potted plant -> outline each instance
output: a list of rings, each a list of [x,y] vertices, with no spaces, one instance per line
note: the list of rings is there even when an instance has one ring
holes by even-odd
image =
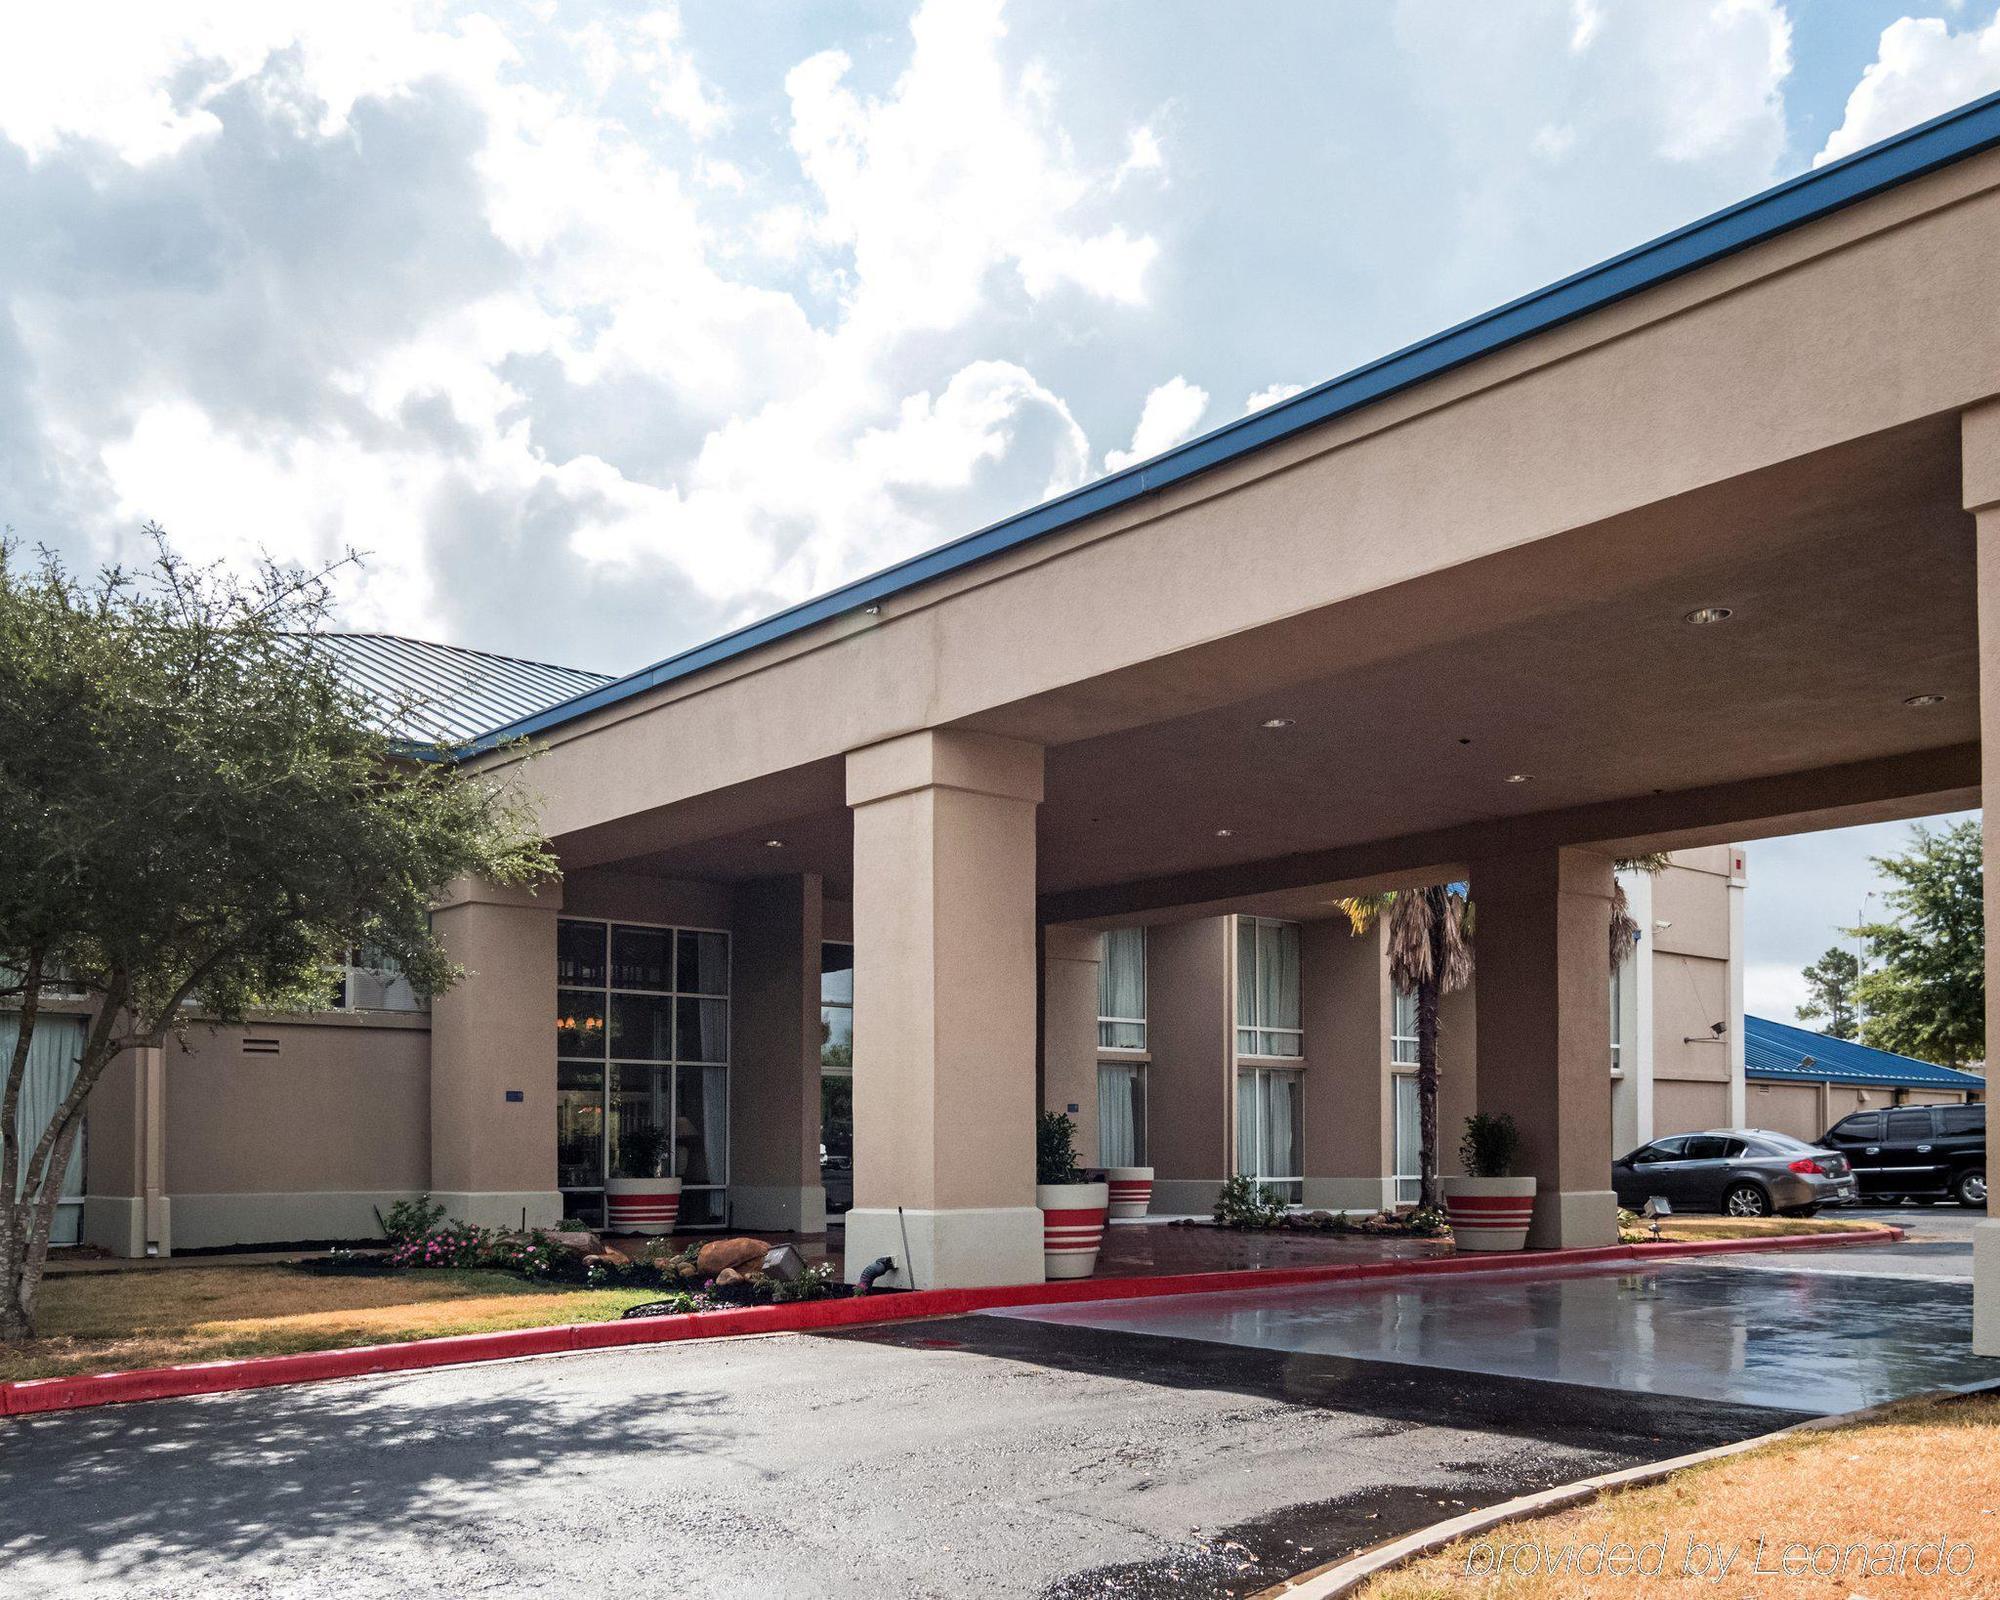
[[[1108,1216],[1114,1219],[1142,1218],[1149,1210],[1155,1170],[1150,1166],[1112,1166],[1104,1169],[1109,1197]]]
[[[620,1174],[606,1179],[606,1231],[615,1234],[669,1235],[675,1230],[683,1180],[671,1174],[673,1146],[663,1130],[649,1124],[618,1127],[616,1163]]]
[[[1074,1150],[1074,1123],[1063,1113],[1044,1113],[1038,1121],[1036,1148],[1037,1181],[1036,1202],[1044,1217],[1045,1279],[1085,1278],[1093,1272],[1101,1246],[1109,1200],[1108,1184],[1084,1181]]]
[[[1533,1213],[1536,1178],[1511,1175],[1520,1144],[1519,1132],[1511,1116],[1478,1114],[1468,1117],[1459,1155],[1467,1175],[1443,1179],[1445,1205],[1456,1251],[1507,1251],[1523,1249]]]

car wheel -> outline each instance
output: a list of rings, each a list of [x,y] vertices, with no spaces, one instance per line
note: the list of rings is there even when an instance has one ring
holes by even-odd
[[[1984,1210],[1988,1203],[1988,1193],[1984,1171],[1970,1171],[1963,1174],[1957,1181],[1954,1192],[1959,1205],[1966,1208]]]
[[[1755,1184],[1741,1183],[1731,1187],[1725,1194],[1723,1208],[1724,1214],[1731,1217],[1756,1218],[1769,1216],[1772,1208],[1768,1195]]]

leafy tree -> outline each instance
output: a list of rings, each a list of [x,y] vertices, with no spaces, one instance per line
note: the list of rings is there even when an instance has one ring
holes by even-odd
[[[53,1216],[90,1093],[120,1051],[158,1045],[198,1021],[234,1023],[251,1011],[320,1009],[330,1001],[329,969],[351,946],[368,945],[397,962],[419,993],[435,993],[459,976],[429,928],[431,894],[459,874],[529,884],[554,871],[524,794],[444,760],[413,759],[378,730],[405,722],[344,686],[317,640],[328,627],[329,579],[265,566],[245,581],[183,563],[154,527],[150,567],[76,579],[50,554],[27,566],[0,540],[0,1001],[18,1024],[0,1101],[0,1341],[30,1337]],[[19,1127],[25,1071],[36,1026],[55,993],[84,995],[89,1013],[72,1086],[44,1130]]]
[[[1802,975],[1810,991],[1809,1001],[1796,1009],[1795,1016],[1800,1021],[1823,1025],[1819,1030],[1834,1038],[1852,1040],[1858,1038],[1859,1026],[1856,1008],[1856,987],[1860,975],[1858,957],[1843,945],[1828,948],[1817,962],[1804,968]]]
[[[1854,930],[1866,939],[1875,967],[1860,978],[1856,991],[1863,1043],[1948,1066],[1984,1059],[1986,1049],[1982,840],[1980,823],[1969,819],[1938,829],[1915,826],[1907,854],[1875,858],[1875,864],[1895,884],[1883,896],[1895,917]]]

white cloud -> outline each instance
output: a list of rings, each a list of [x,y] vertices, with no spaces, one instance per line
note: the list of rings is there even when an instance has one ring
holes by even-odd
[[[1209,394],[1179,375],[1152,389],[1146,397],[1129,449],[1108,451],[1105,460],[1106,471],[1115,472],[1156,455],[1193,436],[1208,405]]]
[[[2000,15],[1983,28],[1954,32],[1942,18],[1903,18],[1893,23],[1880,34],[1877,53],[1846,101],[1844,119],[1814,159],[1815,166],[1832,161],[2000,87]]]
[[[1164,153],[1157,136],[1150,126],[1142,125],[1129,132],[1127,155],[1114,174],[1113,185],[1121,183],[1128,177],[1136,174],[1161,172],[1165,165]]]
[[[1253,412],[1277,403],[1301,392],[1306,386],[1298,383],[1278,382],[1249,394],[1244,403],[1244,413]]]

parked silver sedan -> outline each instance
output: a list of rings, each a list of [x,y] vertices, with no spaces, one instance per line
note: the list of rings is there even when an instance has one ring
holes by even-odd
[[[1773,1130],[1724,1129],[1666,1137],[1645,1145],[1613,1163],[1613,1184],[1620,1205],[1637,1211],[1654,1196],[1665,1198],[1676,1211],[1712,1211],[1735,1217],[1761,1217],[1779,1213],[1808,1216],[1824,1205],[1851,1204],[1855,1198],[1855,1182],[1846,1157]]]

